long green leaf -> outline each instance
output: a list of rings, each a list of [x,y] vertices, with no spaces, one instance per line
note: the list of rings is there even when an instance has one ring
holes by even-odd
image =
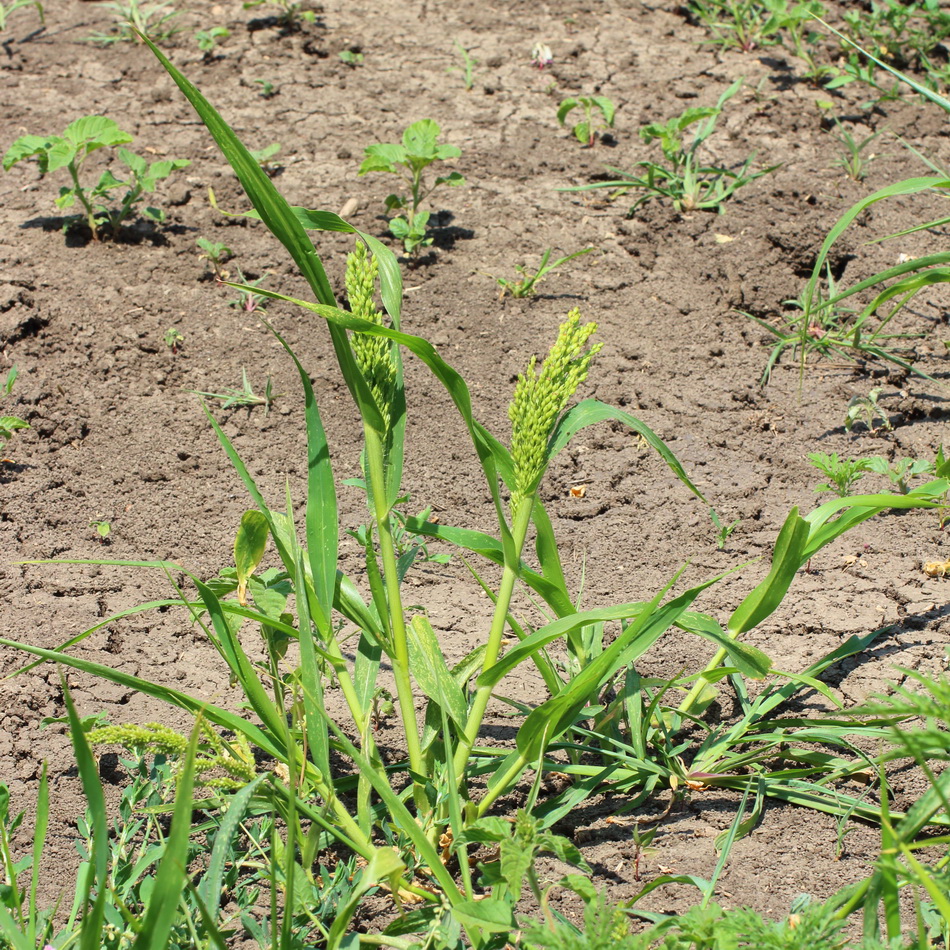
[[[699,498],[705,502],[704,496],[689,478],[684,468],[663,440],[641,421],[634,416],[595,399],[588,399],[580,402],[561,417],[548,445],[548,456],[551,460],[567,445],[574,434],[587,426],[605,421],[619,421],[639,434],[662,458],[680,481],[684,484]]]
[[[727,624],[730,635],[737,636],[754,627],[773,612],[782,601],[797,571],[804,562],[802,554],[808,537],[809,525],[798,513],[798,508],[793,508],[786,520],[776,541],[771,568],[765,580],[756,587],[735,610]]]
[[[64,678],[62,686],[76,761],[91,820],[92,840],[91,860],[88,864],[85,879],[77,882],[77,896],[81,894],[84,906],[79,943],[80,950],[100,950],[103,939],[105,904],[108,888],[107,877],[109,857],[108,826],[104,794],[97,767]],[[91,903],[91,891],[96,889],[96,899]]]
[[[617,638],[614,642],[567,684],[562,691],[533,710],[519,730],[517,738],[518,749],[523,759],[532,761],[540,757],[547,745],[570,726],[581,709],[595,698],[600,685],[622,666],[633,662],[661,636],[695,600],[700,593],[720,578],[715,578],[688,590],[661,607],[659,602],[680,574],[677,574],[639,614]],[[493,673],[494,668],[485,674]]]

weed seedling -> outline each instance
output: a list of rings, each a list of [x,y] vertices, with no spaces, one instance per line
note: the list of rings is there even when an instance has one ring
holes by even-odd
[[[851,133],[834,117],[836,131],[829,133],[844,147],[844,153],[832,162],[833,167],[839,167],[843,169],[849,178],[857,182],[863,181],[867,173],[868,166],[877,156],[874,152],[864,156],[865,149],[886,129],[879,129],[863,139],[859,142],[855,140]]]
[[[266,311],[261,305],[264,296],[254,293],[253,288],[261,287],[270,273],[265,273],[255,280],[248,280],[244,275],[240,267],[236,268],[240,283],[245,286],[237,289],[238,296],[228,301],[228,306],[234,309],[238,309],[248,314],[259,313],[266,316]]]
[[[254,9],[267,4],[278,9],[277,19],[278,25],[286,29],[293,30],[299,29],[302,23],[312,24],[317,20],[315,11],[305,9],[305,3],[300,0],[244,0],[243,9]]]
[[[541,70],[542,70],[552,65],[553,61],[553,55],[551,49],[548,45],[538,42],[532,47],[530,64]]]
[[[888,415],[878,406],[878,401],[883,390],[880,386],[871,389],[867,396],[854,396],[849,402],[847,409],[844,423],[846,431],[850,432],[856,421],[863,421],[870,433],[874,434],[881,430],[889,432],[894,430]],[[880,424],[875,426],[875,419]]]
[[[533,273],[529,272],[526,266],[515,265],[515,269],[521,275],[520,279],[510,280],[503,278],[494,278],[501,288],[501,297],[508,293],[517,298],[525,298],[534,296],[538,284],[545,279],[546,275],[568,261],[580,256],[590,253],[596,249],[591,247],[573,253],[563,257],[549,264],[549,259],[552,252],[551,248],[546,249],[542,256],[539,268]]]
[[[281,167],[279,161],[272,161],[273,157],[280,151],[282,147],[280,143],[275,142],[256,150],[249,150],[250,155],[259,164],[262,169],[270,174],[276,172]]]
[[[174,9],[173,0],[163,0],[154,3],[141,0],[117,0],[102,5],[114,13],[116,22],[111,33],[106,34],[98,33],[88,37],[87,41],[100,45],[109,45],[121,42],[140,42],[139,34],[148,35],[153,42],[160,43],[166,42],[182,29],[172,25],[172,20],[180,14]]]
[[[99,543],[104,544],[108,541],[111,533],[111,523],[106,520],[93,520],[89,522],[89,527],[95,529]]]
[[[220,26],[216,26],[206,30],[200,30],[195,33],[195,40],[200,51],[205,52],[205,59],[210,59],[218,41],[226,38],[230,36],[230,32],[227,28]]]
[[[741,519],[737,519],[728,525],[724,525],[714,509],[710,507],[709,514],[716,530],[717,549],[723,550],[729,538],[741,523]]]
[[[213,242],[200,237],[195,240],[198,247],[202,251],[199,255],[199,259],[207,260],[211,266],[215,275],[219,279],[227,279],[228,274],[223,269],[223,264],[234,255],[232,251],[224,242]]]
[[[37,157],[41,176],[65,167],[70,176],[71,186],[61,188],[55,203],[61,209],[68,209],[78,202],[83,209],[85,221],[90,229],[93,240],[99,239],[103,225],[107,225],[113,241],[120,235],[122,225],[143,198],[174,171],[190,165],[187,159],[161,160],[148,164],[144,158],[122,147],[118,147],[118,157],[130,172],[127,180],[120,179],[107,168],[94,186],[81,181],[80,175],[87,158],[98,149],[120,146],[132,141],[132,136],[119,128],[113,120],[103,116],[90,116],[76,120],[67,127],[62,136],[23,136],[14,142],[4,157],[3,167],[6,171],[23,159]],[[144,217],[159,223],[165,220],[165,211],[146,205],[138,210]],[[124,188],[125,192],[116,208],[111,199],[112,194]]]
[[[461,74],[466,91],[471,91],[474,84],[474,77],[475,67],[479,64],[479,60],[470,55],[470,51],[464,47],[457,39],[455,45],[461,57],[463,65],[459,67],[454,66],[446,68],[446,72],[451,74],[456,73]]]
[[[44,8],[38,0],[13,0],[9,3],[5,3],[0,0],[0,33],[5,29],[8,17],[17,10],[27,6],[31,6],[35,8],[39,16],[41,26],[45,26]]]
[[[16,430],[31,428],[29,424],[18,416],[0,416],[0,462],[6,462],[11,460],[3,457],[7,444]],[[18,373],[17,368],[14,364],[7,373],[4,381],[0,386],[0,398],[5,398],[11,394]]]
[[[252,81],[261,87],[259,93],[262,98],[269,99],[276,95],[277,93],[274,82],[264,79],[256,79]]]
[[[394,174],[402,178],[409,188],[409,195],[390,194],[384,202],[388,211],[405,211],[405,217],[400,215],[390,219],[390,232],[402,242],[407,255],[414,255],[420,246],[430,246],[433,240],[426,230],[431,212],[419,210],[422,204],[432,192],[443,185],[458,186],[464,184],[464,177],[456,171],[436,178],[430,185],[425,182],[424,173],[427,167],[437,161],[445,161],[461,156],[461,150],[456,146],[437,143],[441,128],[434,120],[424,119],[409,126],[404,133],[401,144],[376,144],[365,149],[365,158],[359,169],[359,175],[375,172]]]
[[[910,491],[909,483],[910,479],[923,475],[933,476],[935,469],[935,463],[924,459],[916,459],[906,458],[892,462],[883,457],[878,456],[869,459],[868,469],[888,478],[893,488],[901,494],[906,494]]]
[[[173,355],[177,355],[184,343],[184,335],[176,328],[169,328],[164,335],[164,340],[165,344],[170,350]]]
[[[346,65],[355,68],[363,64],[364,58],[363,53],[347,49],[339,52],[339,60]]]
[[[867,458],[849,459],[839,459],[837,453],[826,454],[818,452],[808,454],[807,459],[828,478],[830,482],[820,484],[815,488],[815,492],[824,492],[831,491],[843,498],[851,495],[851,490],[856,484],[871,468],[871,460]]]
[[[771,45],[777,42],[770,21],[770,12],[760,0],[690,0],[687,8],[690,15],[710,32],[711,36],[707,43],[726,49],[734,48],[748,53],[763,45]]]
[[[265,415],[270,409],[275,396],[272,391],[271,377],[267,378],[263,397],[255,394],[249,382],[246,369],[242,368],[242,388],[227,390],[222,393],[217,393],[192,390],[188,391],[205,398],[220,400],[222,408],[265,406]]]
[[[577,140],[588,147],[593,146],[597,133],[614,127],[615,105],[609,98],[600,96],[582,97],[570,97],[562,101],[558,107],[557,118],[560,125],[564,127],[569,113],[578,108],[583,111],[583,119],[572,126],[572,131]],[[601,121],[595,121],[595,113],[600,113]]]
[[[608,167],[608,171],[621,177],[616,179],[563,189],[567,191],[582,191],[606,188],[614,189],[614,197],[634,189],[644,192],[629,210],[631,216],[640,205],[654,198],[669,198],[679,211],[705,210],[722,212],[724,203],[741,187],[775,170],[778,164],[757,172],[750,171],[755,155],[748,157],[738,169],[702,164],[698,157],[700,148],[713,131],[723,105],[737,93],[742,85],[742,80],[737,80],[720,97],[715,107],[691,107],[665,124],[651,123],[640,130],[641,139],[647,143],[658,141],[667,164],[644,161],[636,163],[637,172],[626,172],[618,168]],[[697,127],[689,147],[684,142],[684,132],[693,125]]]

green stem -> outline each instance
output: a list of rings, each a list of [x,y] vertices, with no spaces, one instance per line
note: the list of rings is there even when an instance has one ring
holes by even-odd
[[[683,701],[677,711],[681,715],[688,715],[697,702],[700,695],[708,685],[707,681],[703,679],[701,675],[694,684],[687,696]],[[703,674],[710,673],[722,664],[727,656],[727,651],[721,647],[704,669]],[[730,639],[736,640],[737,634],[730,634]]]
[[[510,604],[518,577],[521,554],[530,524],[535,495],[522,499],[512,525],[514,563],[506,563],[498,593],[482,668],[482,672],[488,671],[497,661],[507,623]],[[467,762],[482,723],[492,692],[492,686],[481,686],[476,689],[466,724],[465,732],[456,751],[454,765],[456,775],[463,779]]]
[[[519,756],[500,779],[495,780],[493,786],[489,789],[478,803],[476,814],[477,819],[483,817],[495,800],[507,791],[524,770],[527,765],[527,760],[523,757]]]
[[[392,662],[398,702],[405,732],[410,769],[417,775],[425,774],[424,762],[416,717],[415,702],[409,670],[409,654],[404,612],[400,594],[397,561],[389,516],[390,508],[386,497],[384,447],[379,434],[367,424],[364,428],[365,438],[365,453],[370,494],[379,541],[392,637]],[[419,810],[428,811],[428,805],[423,788],[414,780],[414,799]]]
[[[98,231],[95,218],[95,212],[86,195],[79,181],[77,168],[74,162],[70,162],[67,166],[73,181],[75,194],[86,211],[87,221],[92,233],[92,237],[94,241],[98,241]]]

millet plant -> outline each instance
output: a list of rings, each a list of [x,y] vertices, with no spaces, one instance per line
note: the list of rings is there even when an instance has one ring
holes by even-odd
[[[241,712],[68,652],[109,617],[56,650],[0,640],[27,653],[122,684],[195,714],[196,726],[184,752],[167,852],[156,875],[155,903],[129,922],[143,934],[169,934],[181,895],[199,893],[202,920],[221,946],[219,900],[226,848],[213,850],[205,875],[188,873],[188,832],[201,744],[250,766],[255,776],[200,803],[202,815],[216,815],[226,844],[246,815],[266,816],[272,945],[289,948],[303,939],[294,915],[318,878],[318,857],[330,848],[357,856],[359,871],[329,919],[308,921],[317,940],[331,950],[357,946],[351,922],[371,888],[391,896],[394,923],[369,941],[406,950],[418,944],[500,950],[516,928],[513,906],[525,881],[540,896],[533,858],[547,850],[582,868],[577,849],[550,830],[553,822],[598,790],[628,795],[630,808],[660,788],[748,787],[754,774],[758,797],[772,796],[871,819],[880,812],[826,783],[867,768],[866,756],[852,761],[848,734],[875,740],[882,731],[837,719],[816,730],[775,719],[773,712],[799,688],[823,689],[818,677],[831,664],[864,648],[874,637],[854,638],[787,683],[743,636],[775,612],[800,568],[827,544],[883,509],[935,508],[950,485],[941,478],[903,495],[879,494],[832,500],[803,517],[793,508],[779,531],[769,573],[723,622],[692,608],[718,577],[682,587],[683,567],[648,600],[580,609],[572,595],[541,489],[549,465],[580,429],[602,422],[619,423],[640,436],[695,495],[702,497],[666,444],[636,417],[591,398],[572,404],[600,347],[577,311],[569,313],[544,359],[531,358],[516,384],[509,411],[509,446],[478,421],[468,385],[427,340],[401,330],[402,282],[394,254],[332,213],[291,207],[212,105],[155,47],[149,44],[225,153],[260,219],[289,252],[314,297],[301,301],[258,287],[255,294],[295,303],[324,322],[362,434],[361,462],[370,514],[357,581],[343,570],[335,466],[310,376],[282,336],[273,331],[299,373],[307,441],[307,480],[299,519],[289,486],[281,499],[268,500],[218,421],[206,410],[210,424],[253,503],[236,527],[232,565],[204,580],[168,561],[107,563],[164,572],[172,582],[173,596],[123,613],[175,609],[219,655],[240,695]],[[413,354],[446,390],[470,440],[493,509],[493,534],[392,514],[401,498],[408,406],[402,368],[403,351]],[[483,634],[474,651],[454,662],[425,610],[407,606],[402,584],[416,554],[397,552],[396,527],[463,549],[487,598]],[[107,896],[108,843],[101,794],[84,731],[66,695],[75,746],[86,793],[97,798],[86,877],[87,932],[81,945],[94,947]],[[717,649],[713,657],[659,688],[640,679],[636,664],[673,628]],[[530,668],[541,678],[537,705],[521,708],[514,742],[493,746],[483,741],[483,724],[506,676]],[[344,279],[349,310],[339,307],[307,229],[355,234]],[[711,729],[696,749],[684,726],[701,731],[703,713],[728,678],[744,716],[727,730]],[[540,801],[540,779],[552,770],[569,776],[567,788]],[[499,798],[530,787],[513,821],[497,811]],[[377,735],[380,708],[391,688],[396,729]],[[498,849],[499,860],[484,860],[478,878],[469,861],[484,843]],[[790,771],[775,764],[777,748],[794,745],[798,766]],[[519,606],[525,589],[544,608],[535,624]],[[279,566],[260,570],[268,545],[275,549]],[[771,678],[751,699],[745,680]],[[17,935],[17,923],[0,913],[0,930]],[[501,570],[495,583],[482,576],[480,562]],[[828,756],[827,747],[838,742],[848,755]],[[327,709],[331,688],[339,714]]]

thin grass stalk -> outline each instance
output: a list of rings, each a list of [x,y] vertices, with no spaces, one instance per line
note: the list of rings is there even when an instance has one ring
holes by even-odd
[[[535,499],[533,495],[524,499],[516,512],[511,531],[513,542],[513,562],[507,558],[498,592],[482,668],[483,673],[490,669],[498,660],[512,598],[519,574],[521,554],[525,543]],[[460,777],[464,775],[465,769],[479,732],[493,689],[491,684],[477,686],[471,705],[464,734],[456,751],[454,766],[455,771]]]
[[[425,765],[416,717],[415,700],[410,673],[409,650],[404,611],[400,592],[396,553],[392,535],[389,504],[386,495],[384,444],[378,433],[369,425],[365,425],[365,454],[369,487],[379,539],[387,606],[392,636],[392,662],[398,702],[405,735],[410,769],[413,774],[413,796],[417,807],[423,811],[429,811],[424,789],[417,778],[425,775]]]

